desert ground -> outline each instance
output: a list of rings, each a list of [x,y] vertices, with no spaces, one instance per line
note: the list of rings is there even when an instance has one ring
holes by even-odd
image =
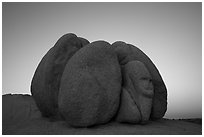
[[[32,96],[28,95],[14,94],[15,95],[7,94],[2,96],[2,134],[5,135],[202,135],[202,119],[165,119],[165,118],[158,120],[154,121],[150,121],[144,125],[133,124],[123,123],[119,123],[114,121],[110,121],[109,123],[101,125],[94,126],[87,128],[75,128],[70,126],[64,121],[54,121],[47,118],[43,118],[34,101]]]

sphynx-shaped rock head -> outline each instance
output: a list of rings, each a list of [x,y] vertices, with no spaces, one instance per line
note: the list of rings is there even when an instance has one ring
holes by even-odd
[[[139,123],[146,123],[149,119],[151,113],[152,103],[154,92],[153,85],[151,79],[152,79],[147,69],[143,63],[139,61],[130,61],[122,68],[123,82],[123,87],[121,95],[121,101],[120,108],[117,115],[116,120],[120,122]]]

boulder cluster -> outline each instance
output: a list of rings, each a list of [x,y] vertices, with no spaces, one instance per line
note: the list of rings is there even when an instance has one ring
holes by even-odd
[[[143,124],[150,120],[159,119],[163,117],[167,109],[167,89],[158,70],[148,56],[135,46],[119,41],[110,44],[105,41],[96,41],[91,43],[84,38],[78,37],[74,34],[70,33],[62,36],[52,48],[48,51],[39,64],[36,70],[31,83],[31,93],[37,105],[43,116],[58,119],[63,119],[70,125],[76,127],[86,127],[109,122],[110,120],[114,120],[120,122]]]

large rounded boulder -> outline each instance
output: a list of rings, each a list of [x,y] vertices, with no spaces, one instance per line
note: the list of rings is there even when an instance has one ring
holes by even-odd
[[[121,84],[121,71],[117,56],[112,46],[108,43],[104,41],[97,41],[87,45],[79,50],[76,54],[74,54],[67,64],[64,70],[61,81],[58,102],[59,110],[62,115],[69,125],[77,127],[86,127],[98,124],[105,123],[111,120],[118,110],[120,98]]]
[[[64,70],[65,66],[68,61],[80,48],[89,43],[86,39],[82,38],[78,38],[75,34],[70,33],[62,36],[57,42],[46,54],[42,59],[37,68],[34,74],[31,84],[31,92],[34,99],[43,116],[52,117],[54,117],[58,115],[58,95],[61,77]]]
[[[114,47],[115,51],[117,54],[119,62],[121,66],[122,67],[128,63],[128,62],[136,60],[141,62],[144,63],[145,66],[149,72],[151,76],[153,85],[154,87],[154,93],[153,102],[150,119],[158,119],[163,117],[167,109],[167,91],[166,87],[158,70],[154,64],[147,55],[138,48],[137,47],[130,44],[127,44],[123,42],[119,41],[116,42],[111,45]]]

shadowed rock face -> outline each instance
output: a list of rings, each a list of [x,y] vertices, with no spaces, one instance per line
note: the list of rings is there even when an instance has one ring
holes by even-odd
[[[62,76],[59,94],[59,109],[61,113],[67,122],[69,124],[73,126],[84,127],[95,125],[95,124],[106,123],[115,115],[119,105],[120,94],[121,88],[121,73],[119,64],[117,58],[117,56],[110,44],[106,42],[102,41],[97,41],[87,45],[83,48],[78,51],[68,62],[65,68]]]
[[[149,119],[150,114],[151,112],[153,95],[154,93],[153,89],[153,85],[151,81],[151,77],[147,69],[143,63],[139,61],[130,61],[122,68],[123,80],[123,89],[121,95],[121,103],[119,111],[116,120],[120,122],[141,123],[146,123]]]
[[[70,34],[63,35],[57,42],[46,54],[41,61],[36,70],[32,80],[31,87],[31,91],[32,95],[34,98],[37,105],[42,113],[43,116],[54,116],[58,115],[58,95],[60,83],[60,80],[65,66],[67,62],[80,48],[89,43],[86,39],[82,38],[78,38],[75,34],[68,33]]]
[[[89,41],[84,38],[80,37],[77,38],[80,40],[82,48],[84,46],[85,46],[90,43]]]
[[[153,119],[158,119],[163,117],[167,109],[167,90],[165,85],[159,72],[156,67],[146,54],[136,47],[130,44],[128,44],[119,41],[112,44],[112,45],[115,49],[116,54],[117,52],[119,62],[121,66],[123,66],[129,62],[132,61],[136,60],[141,62],[144,63],[144,64],[148,70],[152,78],[152,82],[154,86],[154,93],[152,109],[150,118]]]

